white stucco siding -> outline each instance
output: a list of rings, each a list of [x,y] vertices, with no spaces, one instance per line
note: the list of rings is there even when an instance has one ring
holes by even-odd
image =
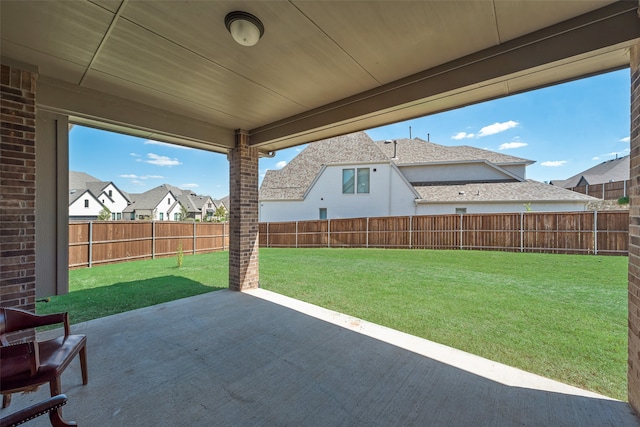
[[[449,182],[472,181],[501,180],[510,178],[508,175],[484,163],[468,163],[464,164],[445,164],[412,166],[401,166],[400,169],[409,182]]]
[[[153,219],[166,221],[170,219],[168,217],[170,209],[176,200],[170,192],[162,200],[155,208],[155,215]]]
[[[504,166],[501,166],[502,168],[519,177],[523,179],[526,179],[526,166],[524,165],[508,165]]]
[[[89,217],[98,216],[103,207],[97,199],[87,192],[80,197],[72,203],[69,207],[69,217]]]
[[[320,218],[320,209],[326,209],[328,219],[398,215],[412,215],[415,209],[415,196],[413,192],[395,169],[388,164],[360,164],[356,165],[338,165],[326,167],[308,192],[305,199],[300,201],[278,201],[264,200],[260,201],[260,221],[267,222],[305,220],[315,220]],[[369,193],[342,194],[342,169],[356,169],[359,168],[370,168]]]
[[[500,202],[496,203],[440,203],[418,204],[416,212],[417,215],[433,215],[454,214],[458,208],[462,209],[466,209],[466,213],[472,214],[475,213],[503,213],[526,212],[527,208],[524,203],[518,202]],[[534,212],[573,212],[586,210],[586,206],[584,202],[531,202],[529,206],[530,210]]]

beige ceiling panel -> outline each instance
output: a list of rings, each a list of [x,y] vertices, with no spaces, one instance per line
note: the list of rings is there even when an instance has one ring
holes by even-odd
[[[169,110],[175,107],[170,104],[156,105],[171,96],[205,107],[210,110],[225,111],[236,120],[224,120],[225,127],[235,126],[239,122],[248,122],[252,124],[265,123],[288,114],[296,112],[300,107],[274,92],[169,41],[126,20],[120,19],[93,65],[94,69],[123,81],[131,83],[132,91],[128,96],[145,103]],[[157,93],[164,93],[167,97],[159,98]]]
[[[2,1],[1,6],[1,30],[3,50],[5,42],[11,42],[41,52],[46,52],[50,58],[57,58],[77,64],[85,66],[89,64],[113,18],[113,14],[98,6],[88,2],[54,1],[31,2],[27,1],[15,2]],[[38,63],[42,69],[46,64],[46,57],[43,64]]]
[[[495,7],[501,43],[549,26],[602,7],[615,1],[609,0],[572,0],[556,1],[524,0],[515,1],[511,0],[496,0]]]
[[[225,111],[217,110],[210,108],[206,105],[196,103],[194,99],[190,99],[179,97],[149,88],[141,88],[138,84],[122,80],[114,76],[97,71],[90,72],[85,80],[85,86],[95,90],[124,98],[130,98],[132,92],[139,92],[143,91],[144,95],[138,98],[137,101],[154,107],[161,108],[171,105],[175,110],[180,111],[181,114],[219,126],[229,127],[231,129],[246,128],[250,125],[249,121],[242,118],[238,118],[227,115]],[[230,122],[236,123],[235,127],[228,125]],[[153,103],[144,101],[153,99]]]
[[[419,1],[335,2],[331,3],[296,1],[295,5],[299,8],[351,56],[379,81],[385,83],[404,77],[497,44],[498,40],[492,2],[484,1],[446,1],[424,2]]]
[[[89,1],[114,13],[115,13],[123,2],[128,0],[87,0]]]
[[[19,45],[10,41],[3,40],[0,53],[9,58],[19,58],[20,61],[27,64],[38,64],[38,71],[43,74],[56,77],[60,79],[72,83],[78,83],[86,69],[85,67],[57,57]]]
[[[167,38],[209,60],[302,106],[310,108],[378,86],[378,82],[372,77],[320,29],[315,26],[295,7],[289,2],[250,2],[242,4],[241,10],[255,14],[265,25],[265,35],[255,47],[243,47],[234,42],[223,22],[227,13],[240,7],[236,2],[191,2],[178,4],[169,2],[129,2],[123,12],[124,17]],[[329,9],[336,7],[334,3],[325,5]],[[188,27],[190,31],[183,31]]]

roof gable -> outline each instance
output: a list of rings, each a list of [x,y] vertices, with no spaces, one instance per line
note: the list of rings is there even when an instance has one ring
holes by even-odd
[[[381,162],[389,162],[388,157],[383,154],[367,134],[363,132],[355,133],[319,141],[310,144],[283,168],[279,170],[269,170],[265,175],[260,188],[260,199],[301,199],[304,195],[324,165],[346,163]]]
[[[624,181],[629,179],[630,175],[630,159],[629,155],[622,157],[605,161],[601,163],[564,180],[556,180],[552,181],[553,185],[560,186],[566,188],[570,188],[578,186],[599,184],[616,181]]]

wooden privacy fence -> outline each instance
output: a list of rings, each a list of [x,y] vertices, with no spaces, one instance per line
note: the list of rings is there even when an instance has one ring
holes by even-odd
[[[315,247],[388,248],[430,249],[463,249],[608,255],[628,255],[628,230],[629,220],[628,211],[602,211],[598,212],[578,212],[544,213],[530,212],[498,214],[467,214],[340,219],[269,223],[260,223],[260,247],[308,248]]]
[[[569,190],[605,200],[617,200],[623,197],[628,197],[628,189],[630,185],[630,179],[625,181],[618,181],[599,184],[580,186],[569,188]]]
[[[132,221],[91,221],[87,222],[69,222],[69,268],[90,267],[96,264],[119,262],[137,259],[151,259],[156,257],[171,256],[176,254],[181,243],[184,254],[191,254],[220,251],[228,249],[228,224],[224,223],[192,222]]]

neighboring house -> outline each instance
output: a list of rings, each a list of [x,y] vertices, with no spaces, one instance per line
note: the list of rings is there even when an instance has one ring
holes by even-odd
[[[260,188],[260,222],[364,217],[467,213],[541,211],[584,211],[587,203],[596,199],[560,188],[526,179],[526,167],[534,161],[467,146],[444,146],[418,139],[373,142],[363,131],[312,143],[281,170],[268,170]]]
[[[121,219],[122,211],[126,208],[130,201],[129,196],[126,192],[122,191],[112,182],[102,181],[94,177],[83,172],[69,171],[69,218],[72,220],[95,220],[105,207],[111,212],[111,219],[115,220]]]
[[[183,190],[177,187],[167,184],[163,184],[144,193],[130,195],[132,202],[124,211],[124,219],[175,221],[187,220],[204,221],[212,219],[214,215],[216,206],[213,200],[210,196],[202,195],[198,195],[188,190]],[[186,210],[187,217],[183,218],[183,210]]]
[[[173,220],[169,214],[175,214],[177,196],[169,189],[167,184],[163,184],[144,193],[130,194],[131,202],[123,211],[123,219],[138,220]]]
[[[610,182],[625,181],[630,179],[630,156],[626,156],[606,161],[564,180],[554,180],[549,183],[564,188],[571,188],[581,186],[601,184]]]

